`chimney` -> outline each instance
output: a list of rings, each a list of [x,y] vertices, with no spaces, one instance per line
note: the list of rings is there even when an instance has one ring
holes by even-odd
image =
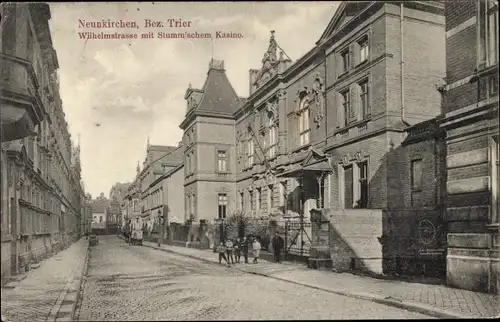
[[[213,69],[220,70],[224,71],[224,62],[223,60],[219,60],[211,59],[209,66],[209,69]]]

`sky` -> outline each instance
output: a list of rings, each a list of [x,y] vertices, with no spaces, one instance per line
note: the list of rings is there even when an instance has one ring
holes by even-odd
[[[248,69],[260,69],[262,57],[269,44],[270,31],[274,30],[278,44],[294,62],[312,48],[323,32],[338,6],[338,2],[246,2],[222,3],[214,2],[174,3],[136,3],[123,3],[50,3],[52,15],[50,22],[53,42],[59,61],[60,88],[63,106],[73,140],[80,136],[82,174],[85,191],[95,197],[103,192],[107,197],[113,184],[117,182],[132,182],[135,178],[137,162],[144,163],[148,136],[151,144],[177,146],[182,137],[182,131],[179,127],[186,112],[185,92],[190,83],[196,88],[203,87],[212,53],[214,59],[223,60],[228,77],[239,96],[248,97]],[[235,39],[191,39],[131,39],[81,40],[78,34],[83,31],[106,32],[177,32],[188,31],[202,33],[219,31],[241,33],[243,38]],[[104,19],[136,21],[140,29],[79,29],[79,20],[98,21]],[[180,19],[191,22],[191,27],[183,28],[144,28],[144,19],[165,22],[169,19]]]

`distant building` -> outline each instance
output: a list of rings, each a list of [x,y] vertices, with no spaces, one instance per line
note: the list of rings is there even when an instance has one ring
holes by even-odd
[[[160,223],[160,217],[163,217],[165,209],[168,209],[166,202],[167,197],[166,184],[165,180],[169,180],[183,162],[183,157],[184,147],[180,145],[176,147],[170,146],[149,145],[148,142],[147,149],[147,153],[143,168],[138,177],[140,183],[141,203],[141,217],[148,230],[151,231],[154,225]],[[179,202],[179,200],[170,200],[170,202]],[[178,217],[182,217],[184,214],[177,214]]]
[[[92,218],[91,229],[105,229],[107,222],[107,214],[110,203],[109,199],[106,198],[102,192],[98,198],[91,200]]]

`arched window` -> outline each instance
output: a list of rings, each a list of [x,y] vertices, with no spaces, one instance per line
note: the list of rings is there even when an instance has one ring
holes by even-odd
[[[299,109],[297,113],[298,114],[299,130],[299,146],[306,145],[310,143],[310,112],[309,107],[310,103],[308,97],[305,97],[300,100]]]

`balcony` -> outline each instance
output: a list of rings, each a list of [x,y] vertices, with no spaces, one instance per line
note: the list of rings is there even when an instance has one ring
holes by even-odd
[[[31,134],[35,127],[42,121],[44,113],[44,108],[38,93],[38,89],[39,85],[34,71],[31,62],[20,58],[0,53],[0,63],[3,67],[1,71],[0,85],[1,121],[1,133],[2,141],[9,141],[24,138]]]

